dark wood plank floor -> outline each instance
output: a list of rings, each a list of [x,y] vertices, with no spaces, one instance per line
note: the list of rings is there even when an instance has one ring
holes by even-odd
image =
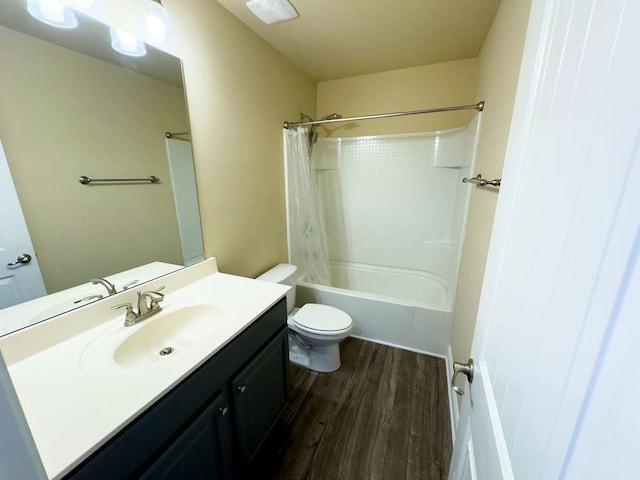
[[[291,364],[292,401],[286,415],[287,440],[283,453],[278,462],[273,480],[382,479],[386,480],[407,479],[434,480],[446,479],[451,452],[451,438],[445,365],[443,360],[352,338],[340,343],[342,366],[338,371],[328,374],[313,372]]]

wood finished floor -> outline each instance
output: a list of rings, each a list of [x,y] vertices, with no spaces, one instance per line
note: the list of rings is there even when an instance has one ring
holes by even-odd
[[[284,450],[277,464],[273,480],[350,480],[371,479],[398,480],[403,479],[438,480],[447,478],[451,449],[451,438],[445,365],[444,360],[352,338],[348,338],[340,344],[342,365],[338,371],[328,374],[313,372],[292,364],[291,369],[292,400],[285,417],[287,438]]]

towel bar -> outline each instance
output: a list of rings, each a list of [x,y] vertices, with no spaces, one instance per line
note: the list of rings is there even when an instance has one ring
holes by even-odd
[[[157,177],[152,175],[152,176],[144,178],[129,178],[97,179],[93,179],[86,176],[80,176],[78,180],[81,184],[86,185],[100,183],[139,183],[148,182],[153,184],[158,182],[161,180]]]

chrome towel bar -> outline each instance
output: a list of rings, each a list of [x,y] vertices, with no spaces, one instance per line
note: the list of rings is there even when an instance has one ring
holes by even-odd
[[[158,182],[161,180],[157,177],[152,175],[152,176],[144,178],[118,178],[106,179],[108,178],[100,179],[93,179],[86,176],[80,176],[78,180],[81,184],[85,185],[101,183],[143,183],[148,182],[153,184]]]
[[[482,187],[487,186],[500,187],[501,183],[501,178],[491,180],[483,179],[480,173],[476,176],[471,178],[463,178],[462,181],[464,183],[473,183],[478,185]]]

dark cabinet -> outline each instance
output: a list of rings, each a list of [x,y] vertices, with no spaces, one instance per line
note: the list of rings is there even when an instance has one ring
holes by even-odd
[[[275,422],[281,414],[286,406],[288,390],[288,375],[283,374],[288,367],[288,335],[285,329],[232,380],[232,386],[238,430],[238,437],[241,457],[244,464],[252,466],[263,444],[268,442],[275,427]]]
[[[205,363],[132,422],[122,431],[76,468],[65,478],[69,480],[180,479],[233,480],[243,478],[262,478],[273,460],[280,445],[281,421],[286,406],[289,384],[286,305],[283,298]]]
[[[230,441],[233,437],[233,427],[230,407],[226,396],[224,392],[218,395],[214,400],[191,424],[142,476],[141,480],[167,480],[171,479],[214,480],[233,479],[233,449]]]

